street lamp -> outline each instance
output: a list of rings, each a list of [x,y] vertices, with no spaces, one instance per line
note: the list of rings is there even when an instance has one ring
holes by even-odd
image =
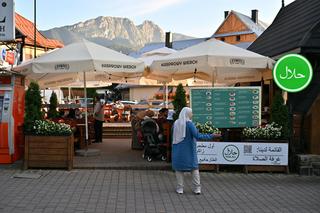
[[[36,47],[37,49],[36,40],[36,30],[37,32],[36,25],[36,0],[34,0],[34,58],[38,57],[36,55]]]

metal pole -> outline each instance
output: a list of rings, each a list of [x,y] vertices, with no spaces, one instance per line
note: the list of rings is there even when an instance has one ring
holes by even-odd
[[[165,106],[166,96],[166,84],[164,81],[162,86],[163,88],[163,99],[162,99],[164,103]]]
[[[212,80],[211,78],[212,83],[212,87],[214,87],[215,75],[215,69],[212,69]]]
[[[165,103],[165,107],[168,108],[168,93],[169,95],[168,87],[168,83],[165,84],[166,98]]]
[[[87,73],[83,72],[84,84],[84,90],[85,106],[85,130],[86,138],[85,142],[86,146],[86,151],[88,148],[88,115],[87,108],[88,110],[87,101],[87,97],[86,82],[86,74]]]
[[[71,103],[71,87],[68,87],[68,102]]]
[[[36,31],[37,33],[36,24],[36,0],[34,0],[34,58],[37,58],[36,53],[37,44],[36,43]]]

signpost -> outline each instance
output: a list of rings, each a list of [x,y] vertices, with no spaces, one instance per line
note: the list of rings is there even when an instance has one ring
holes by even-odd
[[[0,41],[11,41],[15,40],[15,19],[14,0],[10,0],[6,1],[1,1],[0,8]]]
[[[191,89],[191,107],[193,111],[193,121],[201,123],[210,122],[217,128],[236,128],[258,126],[261,122],[261,87],[229,87],[227,88],[199,88]]]

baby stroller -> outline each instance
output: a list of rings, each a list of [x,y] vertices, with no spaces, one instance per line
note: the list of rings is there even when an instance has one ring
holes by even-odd
[[[157,125],[155,121],[151,119],[148,119],[142,122],[142,123],[143,145],[144,143],[144,153],[142,157],[146,159],[149,162],[156,158],[161,158],[161,160],[165,161],[166,159],[166,148],[160,139],[159,139],[157,131]]]

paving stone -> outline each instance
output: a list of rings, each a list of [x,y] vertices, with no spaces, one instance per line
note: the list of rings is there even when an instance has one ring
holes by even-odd
[[[170,171],[150,171],[102,170],[75,170],[71,172],[56,170],[42,170],[44,175],[37,179],[16,179],[10,177],[19,171],[5,169],[0,171],[0,213],[25,212],[135,212],[210,212],[319,212],[320,206],[320,177],[278,174],[251,174],[247,175],[235,173],[201,173],[201,179],[203,188],[201,196],[193,195],[191,189],[191,180],[190,175],[186,175],[185,194],[177,195],[174,190],[175,184],[175,174]]]

